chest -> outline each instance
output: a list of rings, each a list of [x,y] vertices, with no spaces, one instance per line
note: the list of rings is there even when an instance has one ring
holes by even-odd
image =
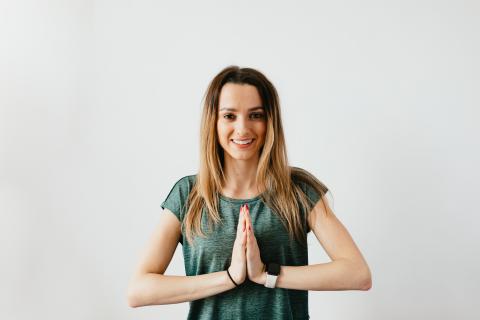
[[[220,214],[222,221],[216,225],[212,222],[209,228],[207,212],[203,211],[202,220],[202,229],[207,237],[195,237],[195,246],[189,249],[191,255],[214,261],[218,261],[229,260],[231,256],[233,247],[236,237],[240,208],[241,204],[236,205],[220,203]],[[276,256],[282,256],[296,250],[295,245],[289,239],[288,232],[278,215],[262,202],[260,201],[256,203],[249,204],[254,234],[263,259],[270,260]]]

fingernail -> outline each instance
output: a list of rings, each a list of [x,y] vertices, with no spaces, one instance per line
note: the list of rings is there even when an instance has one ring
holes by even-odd
[[[249,208],[248,204],[245,204],[247,210],[249,210]]]

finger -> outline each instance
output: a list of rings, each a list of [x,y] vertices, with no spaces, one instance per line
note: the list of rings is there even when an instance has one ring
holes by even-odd
[[[247,226],[248,226],[249,229],[253,231],[253,227],[250,214],[248,206],[248,204],[245,209],[246,215],[248,222]]]
[[[256,241],[254,237],[253,238],[253,234],[252,230],[248,230],[248,228],[246,233],[247,235],[246,247],[247,253],[247,257],[252,257],[255,253],[256,252],[255,247]]]
[[[250,224],[250,226],[247,229],[247,238],[249,238],[251,243],[253,244],[256,240],[255,235],[253,229]]]
[[[240,211],[238,215],[238,227],[241,227],[243,223],[243,222],[245,219],[245,206],[241,206],[240,209]]]
[[[243,230],[246,230],[247,226],[246,211],[246,207],[244,204],[242,207],[243,212],[242,219]]]
[[[242,247],[246,247],[247,241],[247,233],[244,229],[242,239]]]
[[[242,218],[244,215],[243,204],[240,208],[239,215],[238,224],[237,228],[238,227],[242,224]]]
[[[245,224],[244,213],[243,207],[241,207],[238,220],[237,229],[237,236],[240,237],[241,235],[241,234],[245,228]]]

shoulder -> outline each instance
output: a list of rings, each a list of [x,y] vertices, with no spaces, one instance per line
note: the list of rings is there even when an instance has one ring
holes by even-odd
[[[306,170],[298,167],[291,167],[291,175],[292,183],[296,184],[310,200],[315,204],[322,196],[328,192],[328,187],[314,175]]]
[[[184,187],[188,186],[192,186],[195,184],[196,178],[197,175],[195,174],[191,175],[187,175],[182,177],[175,182],[174,187],[177,186]]]
[[[169,196],[173,196],[174,195],[179,196],[183,198],[187,197],[190,192],[195,184],[196,178],[196,174],[192,174],[194,175],[187,175],[180,178],[174,183],[170,190],[169,195]]]
[[[320,189],[325,194],[328,190],[327,186],[314,175],[308,171],[302,168],[296,167],[290,167],[291,171],[291,176],[292,182],[301,187],[304,191],[308,191],[308,189]]]
[[[180,221],[183,221],[183,218],[186,212],[186,205],[188,201],[189,195],[192,190],[195,183],[196,175],[187,175],[177,180],[171,188],[167,196],[160,206],[164,209],[166,208],[168,209],[177,216]]]

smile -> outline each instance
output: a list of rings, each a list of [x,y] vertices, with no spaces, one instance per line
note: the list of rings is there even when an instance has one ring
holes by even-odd
[[[255,139],[241,140],[232,139],[231,142],[232,140],[235,144],[240,145],[250,145],[254,140]]]

